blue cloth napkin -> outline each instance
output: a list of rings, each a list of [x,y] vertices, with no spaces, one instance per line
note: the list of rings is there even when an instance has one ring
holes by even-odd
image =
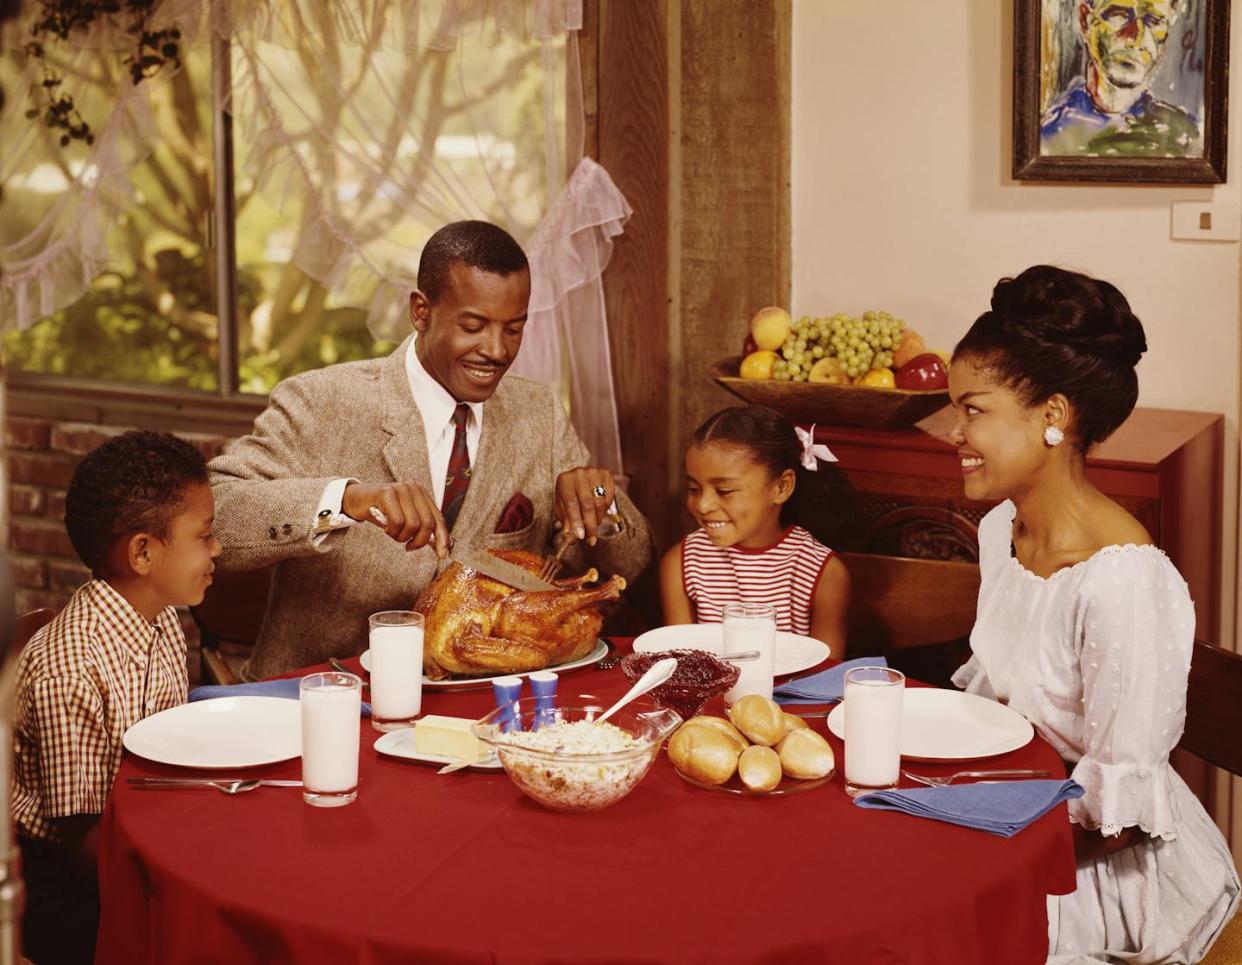
[[[854,668],[871,666],[887,667],[887,662],[883,656],[872,656],[849,660],[816,674],[796,679],[782,684],[773,690],[773,699],[780,704],[832,703],[843,699],[844,678],[846,673]]]
[[[1084,789],[1072,780],[1023,780],[871,792],[856,798],[853,802],[860,807],[901,811],[909,814],[987,831],[1005,837],[1011,837],[1064,801],[1083,796]]]
[[[232,685],[207,685],[198,687],[189,692],[188,698],[190,702],[221,697],[246,696],[263,696],[294,699],[300,699],[300,679],[296,677]],[[363,717],[371,717],[370,703],[362,702],[361,711]]]

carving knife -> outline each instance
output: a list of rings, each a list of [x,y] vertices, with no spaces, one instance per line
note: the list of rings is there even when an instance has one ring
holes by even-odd
[[[531,592],[554,590],[560,589],[553,584],[540,579],[528,570],[486,552],[461,546],[454,546],[449,554],[451,559],[490,578],[520,590]]]

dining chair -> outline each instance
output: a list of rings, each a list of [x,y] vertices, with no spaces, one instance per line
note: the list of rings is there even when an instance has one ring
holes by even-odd
[[[851,578],[851,595],[847,634],[847,657],[883,655],[893,667],[927,683],[948,687],[950,674],[969,657],[969,635],[974,624],[980,579],[978,564],[973,563],[920,559],[849,552],[839,554]]]
[[[202,682],[221,685],[241,683],[240,669],[258,637],[266,609],[270,586],[271,570],[265,568],[251,571],[217,571],[201,603],[189,609],[200,634],[200,657]]]
[[[39,630],[52,621],[56,615],[57,611],[47,608],[39,608],[20,615],[15,619],[11,644],[14,652],[19,652],[34,635]]]
[[[1186,722],[1179,747],[1216,766],[1237,775],[1242,774],[1242,743],[1237,738],[1242,732],[1242,656],[1197,640],[1194,645],[1188,685]],[[1242,960],[1242,914],[1230,921],[1200,965],[1235,965]]]

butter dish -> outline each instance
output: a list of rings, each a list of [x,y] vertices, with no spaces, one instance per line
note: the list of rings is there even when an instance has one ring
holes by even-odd
[[[382,734],[376,741],[374,745],[376,751],[387,756],[431,764],[442,765],[456,763],[459,759],[444,755],[421,753],[415,749],[414,731],[411,727]],[[483,760],[470,765],[470,769],[483,770],[500,770],[502,765],[493,754]]]

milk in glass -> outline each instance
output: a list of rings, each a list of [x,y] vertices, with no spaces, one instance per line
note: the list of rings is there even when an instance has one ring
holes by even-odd
[[[905,677],[897,671],[878,667],[852,669],[846,676],[844,689],[845,771],[846,791],[852,795],[866,791],[897,786],[899,777],[902,704]]]
[[[373,728],[384,731],[411,726],[421,710],[421,701],[424,631],[422,615],[411,611],[386,611],[371,615],[369,642],[370,684]]]
[[[760,658],[737,663],[741,673],[736,683],[725,695],[725,702],[730,705],[746,695],[758,694],[771,700],[773,689],[775,642],[775,612],[772,606],[760,604],[732,603],[725,606],[723,618],[723,655],[758,650]]]
[[[339,673],[320,673],[303,678],[300,689],[302,748],[303,797],[307,803],[318,806],[336,806],[351,803],[357,796],[361,701],[361,681],[356,675]]]

